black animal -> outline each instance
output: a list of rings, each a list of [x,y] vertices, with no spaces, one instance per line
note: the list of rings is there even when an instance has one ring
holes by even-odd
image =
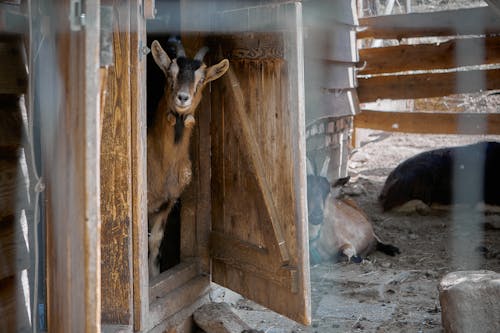
[[[384,211],[399,207],[410,201],[419,200],[429,206],[436,204],[446,205],[457,204],[468,204],[473,205],[481,203],[489,205],[500,205],[500,142],[479,142],[469,145],[437,149],[421,153],[402,162],[390,173],[379,196],[379,200]]]

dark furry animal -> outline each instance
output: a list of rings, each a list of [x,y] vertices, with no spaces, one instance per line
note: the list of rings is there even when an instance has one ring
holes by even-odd
[[[402,162],[390,173],[379,196],[379,200],[384,211],[399,207],[413,200],[419,200],[429,206],[436,204],[446,205],[455,204],[473,204],[483,203],[489,205],[500,205],[500,142],[479,142],[469,145],[437,149],[421,153]]]

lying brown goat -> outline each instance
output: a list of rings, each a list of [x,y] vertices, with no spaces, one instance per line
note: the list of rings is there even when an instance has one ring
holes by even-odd
[[[208,48],[203,48],[191,59],[186,57],[185,52],[180,42],[177,47],[177,55],[175,59],[171,59],[156,40],[151,45],[152,55],[156,63],[165,74],[166,82],[163,95],[158,105],[155,119],[147,132],[148,211],[149,243],[149,273],[151,278],[159,274],[158,254],[168,216],[173,206],[191,180],[192,174],[191,162],[189,155],[189,145],[192,129],[195,123],[194,114],[196,108],[201,100],[203,88],[210,82],[222,76],[229,69],[229,63],[226,58],[214,66],[208,67],[202,62]]]
[[[348,177],[337,180],[332,187],[326,177],[326,168],[329,162],[328,157],[319,176],[314,175],[312,166],[308,160],[307,192],[309,216],[310,248],[310,261],[312,265],[328,260],[337,260],[342,256],[347,257],[348,261],[361,262],[364,257],[374,250],[378,250],[392,256],[400,252],[398,248],[392,245],[382,243],[380,239],[375,235],[372,225],[368,218],[354,201],[346,198],[339,198],[340,187],[347,183]]]

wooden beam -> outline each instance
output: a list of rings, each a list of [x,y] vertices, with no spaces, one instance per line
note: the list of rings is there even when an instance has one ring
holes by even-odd
[[[131,120],[131,141],[132,203],[132,258],[133,280],[133,322],[135,331],[142,331],[145,327],[149,312],[149,296],[148,243],[147,190],[147,157],[146,148],[147,144],[146,123],[146,55],[138,51],[146,40],[145,21],[139,10],[143,0],[133,0],[130,9],[131,13],[130,18],[130,64]],[[144,1],[144,10],[148,4],[154,8],[154,0]]]
[[[500,37],[456,39],[440,44],[427,44],[405,45],[386,47],[362,49],[359,51],[360,57],[360,62],[365,64],[362,70],[358,71],[358,75],[389,73],[419,70],[447,69],[465,66],[500,63]]]
[[[438,73],[432,73],[409,75],[378,76],[369,78],[358,78],[358,96],[361,103],[371,102],[380,99],[410,99],[445,96],[455,94],[476,92],[488,90],[492,90],[500,88],[500,69],[493,69],[489,70],[480,70],[456,72]]]
[[[500,26],[496,12],[487,7],[480,7],[476,8],[452,10],[427,13],[417,13],[393,15],[368,17],[360,19],[360,26],[364,28],[356,34],[358,38],[398,39],[416,37],[439,36],[470,35],[496,34],[500,33]]]
[[[147,325],[146,331],[148,331],[160,323],[165,319],[174,315],[191,304],[195,303],[198,300],[204,295],[208,293],[210,289],[210,283],[207,277],[203,276],[198,276],[161,298],[155,299],[150,305],[150,316]]]
[[[103,113],[103,123],[101,145],[101,214],[102,218],[101,239],[101,254],[102,320],[103,324],[128,325],[133,324],[132,243],[132,150],[138,153],[139,146],[132,147],[131,132],[132,115],[131,108],[131,71],[130,4],[122,4],[114,0],[113,34],[114,66],[109,67],[107,81],[107,99]]]
[[[364,110],[354,117],[354,128],[367,128],[392,132],[418,133],[427,134],[471,134],[475,135],[486,134],[490,134],[495,135],[500,134],[500,114],[453,113],[433,113],[411,112],[388,112],[380,111]]]
[[[196,277],[199,273],[199,265],[193,260],[188,260],[181,263],[157,276],[150,281],[149,298],[152,302],[157,299],[162,297],[180,287],[188,281]]]

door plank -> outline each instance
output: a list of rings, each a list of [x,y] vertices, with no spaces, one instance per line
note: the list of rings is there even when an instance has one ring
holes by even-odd
[[[366,64],[362,69],[358,71],[358,75],[389,73],[417,70],[447,69],[466,66],[500,63],[500,37],[472,38],[451,40],[443,43],[435,44],[402,45],[398,46],[375,48],[362,49],[359,51],[360,57],[360,62]]]
[[[485,134],[500,134],[500,114],[494,114],[455,113],[417,112],[393,112],[365,110],[354,117],[354,128],[367,128],[392,132],[418,133],[431,134],[472,134],[476,135]]]
[[[500,88],[500,69],[492,69],[488,70],[482,70],[460,71],[441,73],[429,73],[423,74],[401,75],[379,76],[367,78],[358,78],[358,96],[361,103],[376,101],[378,99],[410,99],[445,96],[455,94],[476,92],[488,90],[492,90]]]
[[[500,31],[500,26],[497,13],[487,7],[479,7],[475,8],[441,11],[429,13],[418,13],[378,16],[362,18],[359,19],[361,29],[357,34],[358,39],[365,38],[392,39],[433,36],[441,36],[498,34]]]
[[[270,217],[276,241],[279,247],[282,262],[283,266],[289,262],[290,256],[279,220],[278,214],[263,168],[263,160],[259,149],[259,145],[253,130],[250,126],[250,121],[245,112],[245,106],[242,92],[238,81],[235,76],[234,71],[230,68],[226,74],[229,80],[229,87],[233,89],[231,92],[235,99],[235,110],[237,117],[234,123],[240,126],[239,130],[241,130],[243,140],[242,145],[248,152],[249,157],[253,172],[255,172],[255,176],[258,183],[258,187],[263,197],[266,209]]]

